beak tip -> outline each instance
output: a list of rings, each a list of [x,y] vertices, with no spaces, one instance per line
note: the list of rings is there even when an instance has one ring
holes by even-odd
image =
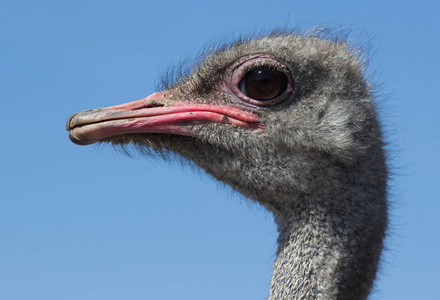
[[[79,138],[76,134],[75,129],[71,128],[69,132],[69,137],[70,141],[77,145],[79,145],[83,146],[92,144],[97,142],[99,141],[91,140],[86,140]]]
[[[69,131],[73,128],[72,123],[73,119],[75,118],[78,113],[76,113],[71,116],[69,118],[66,123],[66,130]]]

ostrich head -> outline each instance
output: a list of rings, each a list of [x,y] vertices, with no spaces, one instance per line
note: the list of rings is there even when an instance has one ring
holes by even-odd
[[[116,144],[133,144],[158,151],[173,152],[193,162],[217,179],[265,207],[274,214],[280,235],[278,239],[278,251],[269,299],[365,299],[369,294],[377,269],[387,222],[386,180],[387,174],[382,136],[373,101],[371,87],[364,76],[364,66],[357,53],[347,43],[324,40],[317,37],[292,34],[273,34],[238,42],[220,49],[204,57],[191,73],[170,84],[163,90],[140,100],[107,108],[84,111],[73,115],[67,123],[70,139],[77,144],[84,145],[99,142],[110,142]]]

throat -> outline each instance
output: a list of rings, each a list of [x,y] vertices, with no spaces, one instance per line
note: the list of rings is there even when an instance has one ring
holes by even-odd
[[[344,254],[337,240],[333,237],[331,238],[327,233],[310,226],[305,226],[298,228],[291,228],[289,232],[282,232],[280,236],[278,255],[274,266],[273,275],[269,300],[282,299],[338,299],[338,290],[340,278],[338,268],[344,258]]]
[[[349,213],[354,214],[351,210],[345,212],[341,210],[336,214],[319,206],[289,216],[288,220],[275,214],[275,219],[278,224],[280,235],[278,239],[278,254],[274,267],[269,300],[292,299],[320,299],[324,300],[341,299],[359,300],[367,298],[376,274],[380,252],[382,248],[383,228],[371,231],[372,227],[365,218],[361,220],[352,217]]]

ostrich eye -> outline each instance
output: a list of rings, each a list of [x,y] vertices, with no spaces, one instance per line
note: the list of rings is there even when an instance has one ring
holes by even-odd
[[[289,82],[287,76],[282,72],[266,67],[258,67],[253,69],[246,74],[242,80],[239,85],[241,92],[252,99],[261,101],[270,100],[279,96],[286,91]]]
[[[230,76],[225,77],[224,86],[229,94],[237,100],[240,100],[254,106],[265,107],[270,107],[282,102],[289,98],[295,92],[294,85],[294,78],[295,74],[290,65],[272,56],[264,54],[254,54],[240,58],[227,69],[226,74]]]

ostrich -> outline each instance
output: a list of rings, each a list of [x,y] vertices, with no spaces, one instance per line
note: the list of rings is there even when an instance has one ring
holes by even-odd
[[[365,66],[359,51],[339,39],[322,38],[319,34],[278,33],[248,38],[212,51],[199,60],[193,70],[181,76],[172,83],[165,83],[163,89],[141,100],[105,108],[82,111],[71,116],[67,123],[70,139],[81,146],[104,141],[119,145],[130,144],[159,153],[174,153],[197,165],[215,178],[272,212],[279,232],[277,254],[273,269],[269,299],[366,299],[370,293],[376,274],[387,226],[387,170],[383,138],[372,94],[372,88],[365,76]]]

